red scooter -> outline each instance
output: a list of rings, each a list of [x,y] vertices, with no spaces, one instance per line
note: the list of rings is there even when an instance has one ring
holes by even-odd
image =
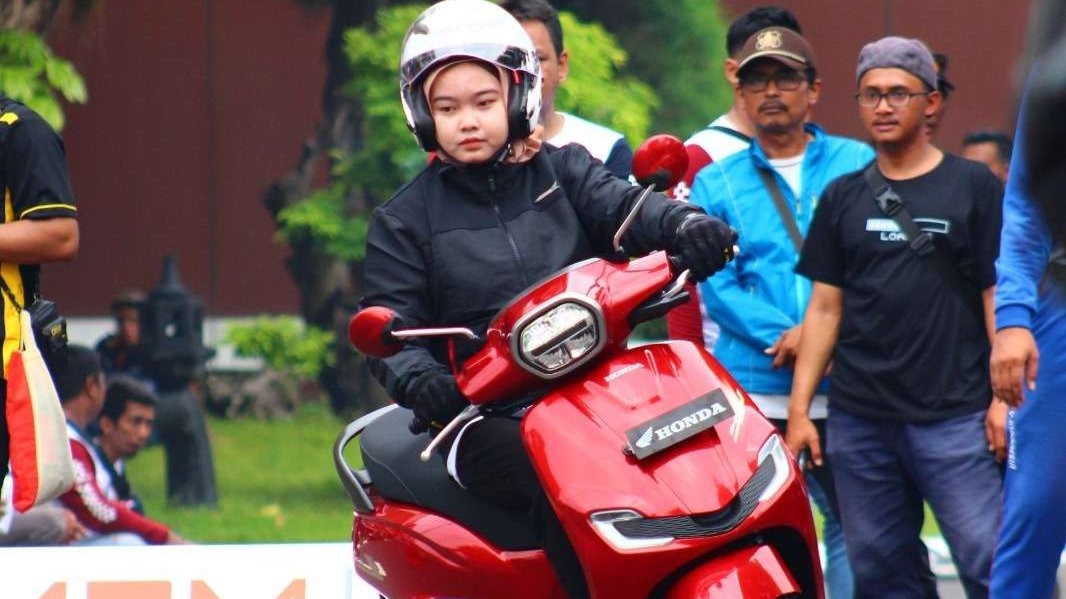
[[[704,349],[686,341],[626,346],[636,324],[659,317],[688,299],[683,287],[687,278],[663,251],[630,261],[584,260],[535,285],[502,309],[489,326],[481,349],[455,371],[459,388],[472,404],[434,437],[409,433],[410,412],[392,405],[350,422],[335,443],[333,460],[354,506],[354,562],[358,575],[389,599],[472,598],[566,598],[543,552],[537,546],[526,514],[494,505],[468,493],[450,479],[435,446],[492,402],[540,390],[544,393],[523,417],[522,434],[536,471],[582,563],[593,598],[823,598],[824,591],[812,518],[802,476],[779,435],[726,370]],[[372,306],[359,312],[350,322],[351,341],[366,354],[383,358],[398,351],[406,338],[474,334],[463,328],[395,330],[395,313]],[[680,178],[688,162],[684,149],[677,139],[656,135],[634,155],[634,172],[647,189],[666,187]],[[352,470],[343,457],[344,447],[359,437],[364,469]],[[615,238],[616,246],[641,205],[639,201]]]

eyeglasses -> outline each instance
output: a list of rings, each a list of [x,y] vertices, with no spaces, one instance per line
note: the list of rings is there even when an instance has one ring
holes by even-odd
[[[765,91],[772,80],[779,91],[794,91],[800,88],[803,82],[807,80],[806,74],[792,69],[783,69],[771,74],[756,71],[745,75],[739,82],[742,89],[749,92],[756,93]]]
[[[908,105],[912,97],[917,96],[926,96],[930,92],[918,92],[914,93],[903,90],[893,90],[886,93],[882,93],[874,90],[867,90],[855,95],[856,100],[861,107],[870,108],[876,108],[880,103],[882,99],[886,100],[889,107],[896,108],[901,108]]]

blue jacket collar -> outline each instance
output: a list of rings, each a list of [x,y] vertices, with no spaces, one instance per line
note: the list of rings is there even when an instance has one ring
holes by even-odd
[[[822,152],[826,135],[823,129],[818,125],[811,123],[804,124],[804,130],[812,135],[812,139],[808,143],[805,152],[805,161],[818,158]],[[748,149],[757,167],[767,169],[771,168],[767,158],[758,141],[756,136]]]

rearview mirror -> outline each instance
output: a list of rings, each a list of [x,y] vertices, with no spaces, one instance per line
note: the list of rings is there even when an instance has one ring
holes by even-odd
[[[640,145],[634,154],[632,166],[632,172],[637,182],[644,187],[651,186],[657,191],[664,191],[672,187],[682,180],[688,168],[688,155],[683,143],[675,136],[664,134],[659,134],[648,138],[645,142]]]

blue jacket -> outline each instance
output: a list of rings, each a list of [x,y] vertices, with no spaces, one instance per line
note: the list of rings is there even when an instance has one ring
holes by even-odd
[[[1010,171],[1004,197],[1000,254],[996,261],[997,278],[995,295],[996,329],[1015,327],[1027,328],[1036,333],[1042,317],[1046,319],[1063,308],[1062,293],[1053,285],[1041,285],[1053,250],[1052,237],[1039,207],[1027,194],[1028,173],[1023,130],[1024,114],[1019,116]],[[1066,339],[1066,331],[1058,330],[1052,337]]]
[[[818,126],[808,124],[805,129],[814,136],[807,146],[802,166],[802,194],[797,198],[783,178],[773,170],[758,143],[753,143],[747,152],[740,152],[705,167],[695,178],[690,202],[728,223],[738,231],[741,250],[735,261],[700,285],[700,293],[707,315],[721,325],[721,335],[715,347],[715,355],[747,391],[762,394],[789,394],[793,370],[771,368],[772,357],[763,353],[788,329],[801,322],[811,293],[811,282],[793,271],[799,256],[756,169],[769,170],[775,178],[801,233],[806,233],[823,190],[836,178],[863,168],[875,157],[869,145],[854,140],[827,135]]]

